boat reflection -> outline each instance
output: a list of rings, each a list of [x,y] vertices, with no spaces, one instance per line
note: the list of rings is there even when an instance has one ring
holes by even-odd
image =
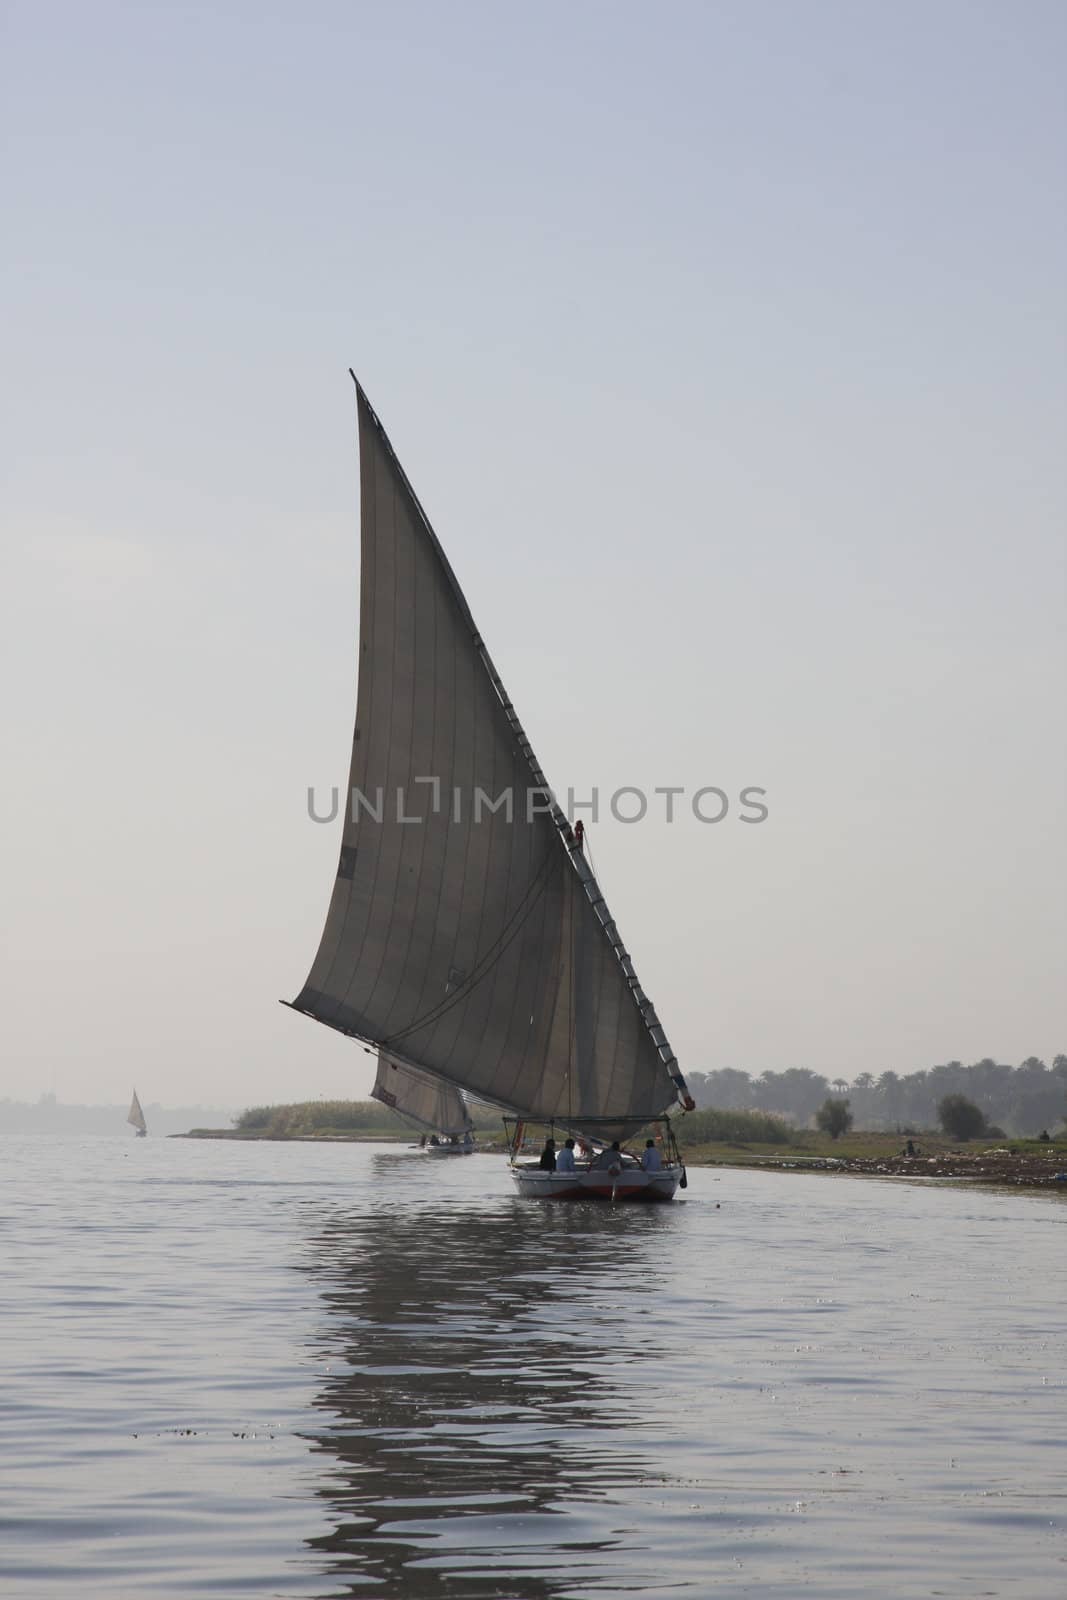
[[[598,1554],[618,1543],[596,1506],[614,1486],[641,1480],[641,1464],[627,1448],[627,1431],[641,1392],[634,1366],[655,1357],[656,1246],[672,1218],[655,1207],[638,1216],[598,1204],[555,1207],[480,1195],[454,1207],[434,1198],[428,1184],[424,1204],[359,1216],[332,1216],[311,1244],[328,1318],[313,1354],[327,1374],[316,1402],[324,1421],[312,1441],[324,1458],[318,1492],[330,1507],[333,1532],[308,1541],[340,1586],[329,1593],[368,1592],[411,1600],[472,1594],[530,1600],[561,1595],[598,1571]]]

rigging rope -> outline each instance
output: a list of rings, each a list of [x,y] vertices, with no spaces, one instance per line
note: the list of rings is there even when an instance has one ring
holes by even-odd
[[[590,871],[599,884],[599,874],[597,870],[591,846],[591,841],[588,826],[586,826],[583,836],[583,842],[585,854],[589,864]]]

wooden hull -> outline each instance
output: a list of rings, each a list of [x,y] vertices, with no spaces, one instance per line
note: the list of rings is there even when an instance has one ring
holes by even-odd
[[[605,1170],[579,1170],[573,1173],[548,1172],[538,1168],[512,1165],[511,1175],[521,1197],[551,1200],[605,1200],[611,1202],[664,1203],[672,1200],[681,1180],[683,1168],[669,1167],[652,1174],[629,1166],[615,1179]]]

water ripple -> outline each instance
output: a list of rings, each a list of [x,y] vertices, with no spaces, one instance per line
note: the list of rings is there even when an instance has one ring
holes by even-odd
[[[5,1139],[3,1389],[0,1401],[0,1582],[6,1599],[381,1595],[386,1600],[546,1600],[724,1593],[794,1596],[1041,1596],[1059,1592],[1066,1567],[1064,1485],[1053,1478],[1062,1423],[1061,1199],[751,1173],[691,1174],[685,1202],[639,1214],[595,1205],[547,1208],[513,1198],[493,1157],[440,1165],[369,1147]]]

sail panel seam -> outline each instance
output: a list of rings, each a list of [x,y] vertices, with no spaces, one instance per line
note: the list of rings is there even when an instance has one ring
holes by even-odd
[[[453,994],[448,996],[429,1012],[380,1042],[388,1049],[395,1040],[405,1038],[433,1023],[434,1025],[456,1005],[467,1000],[472,992],[490,972],[509,946],[543,891],[547,878],[547,873],[555,858],[552,852],[546,852],[546,856],[535,878],[527,890],[524,898],[485,955],[478,958],[471,972]],[[510,923],[517,924],[509,932]]]

